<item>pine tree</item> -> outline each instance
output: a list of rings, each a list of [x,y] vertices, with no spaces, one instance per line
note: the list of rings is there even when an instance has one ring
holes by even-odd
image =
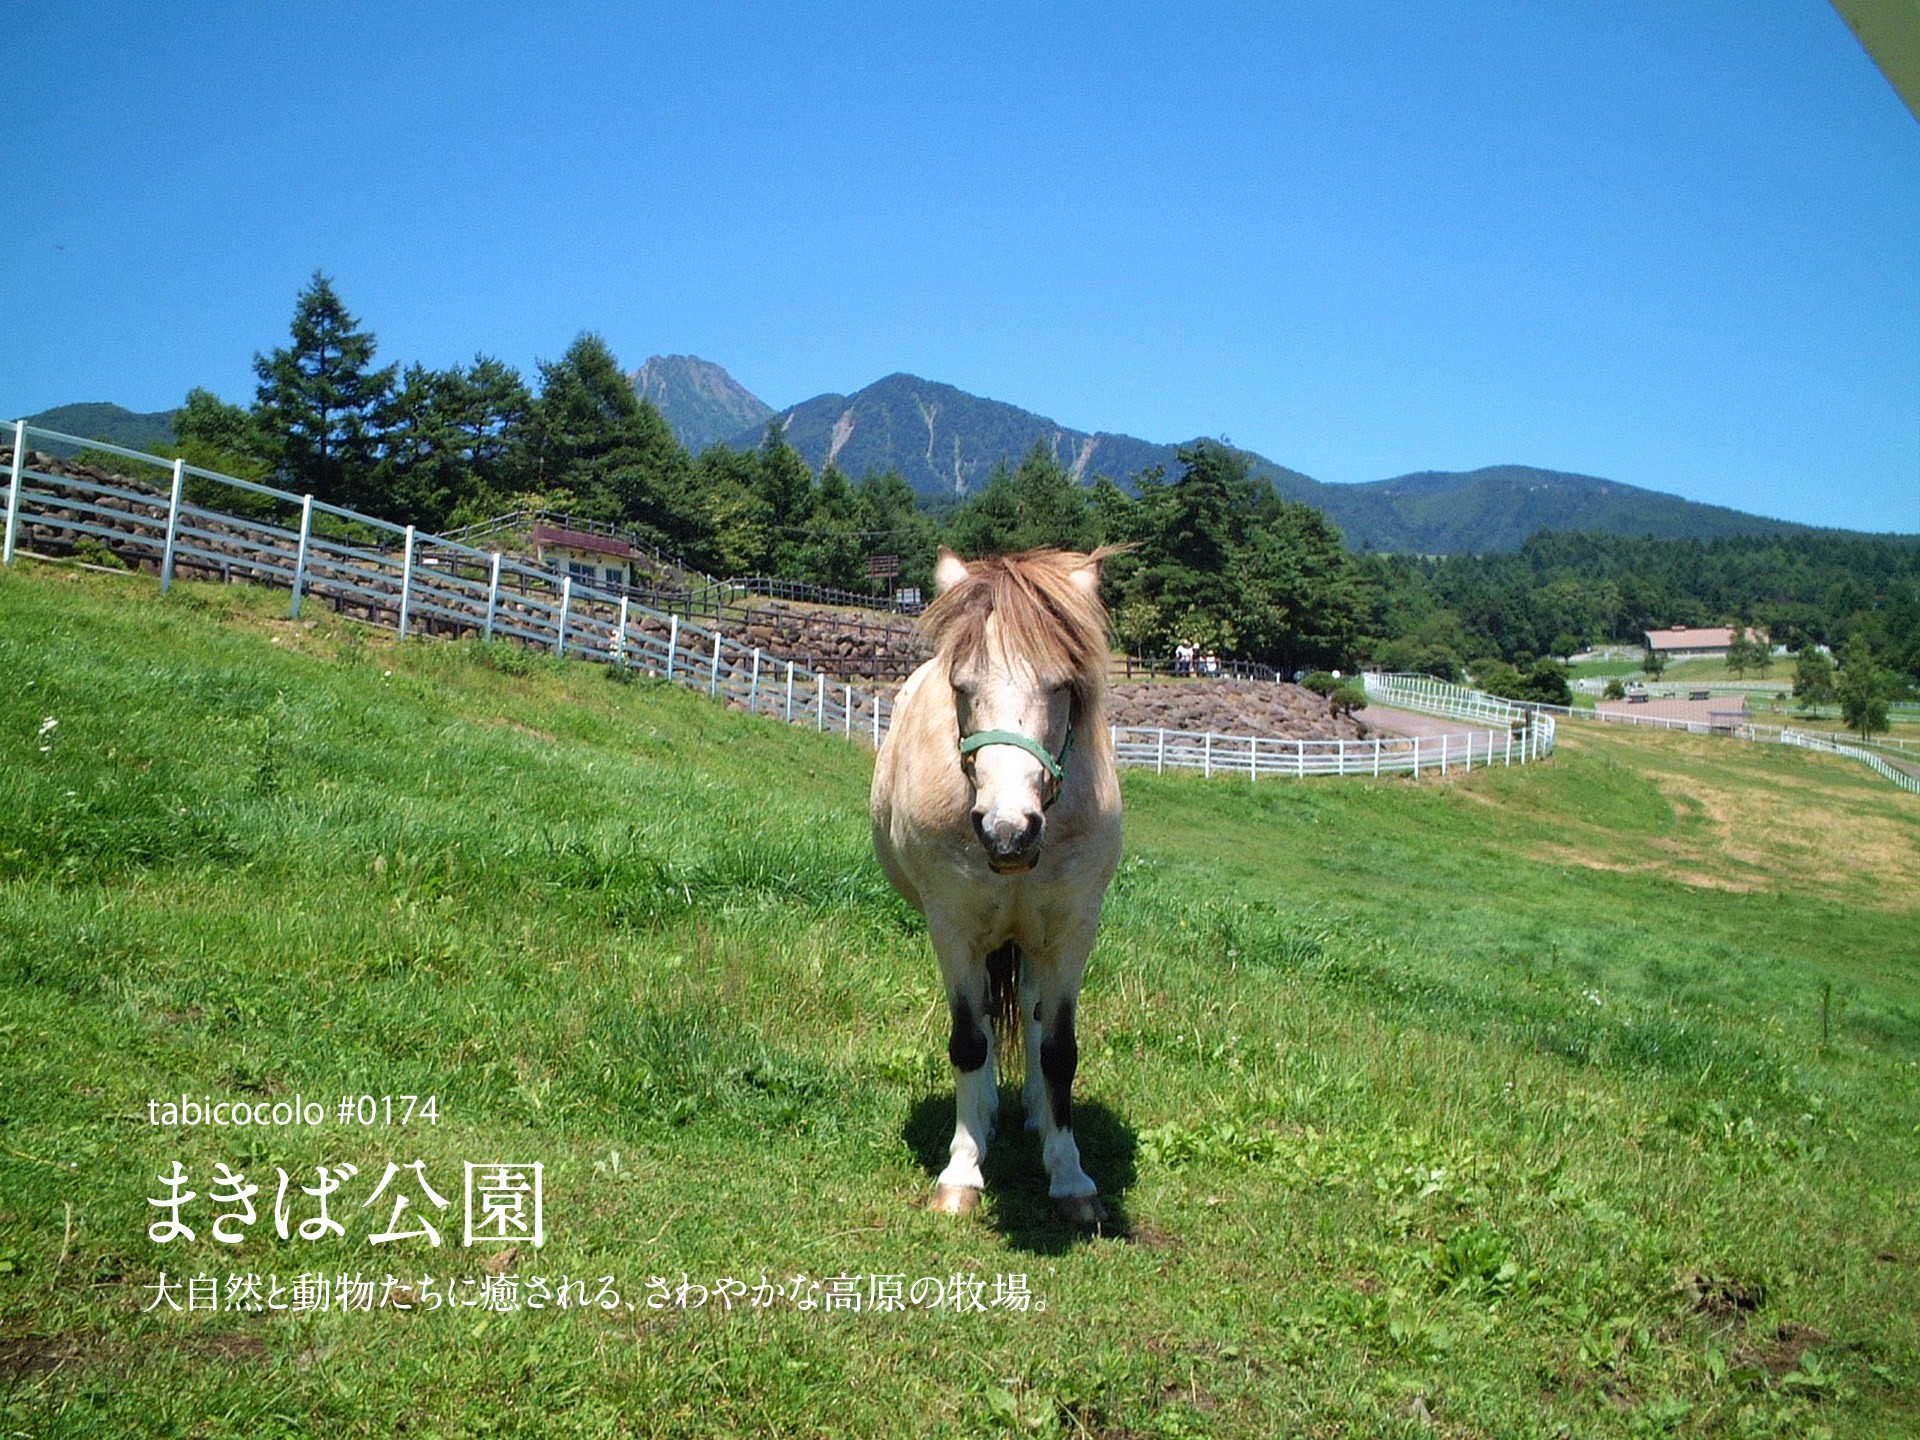
[[[625,523],[677,553],[710,549],[711,537],[707,516],[692,496],[692,464],[655,406],[640,398],[605,341],[591,333],[580,335],[559,362],[541,363],[542,391],[531,410],[533,481],[540,490],[565,489],[579,496],[587,518]]]
[[[253,413],[262,444],[286,488],[337,504],[363,509],[376,503],[375,474],[385,410],[395,377],[395,367],[369,369],[377,342],[343,306],[328,277],[318,271],[298,297],[291,327],[291,344],[253,359],[258,382]]]
[[[798,578],[803,575],[805,532],[811,521],[816,498],[813,474],[797,450],[787,441],[782,423],[777,419],[769,423],[759,458],[758,494],[768,518],[769,534],[768,567],[773,574]]]

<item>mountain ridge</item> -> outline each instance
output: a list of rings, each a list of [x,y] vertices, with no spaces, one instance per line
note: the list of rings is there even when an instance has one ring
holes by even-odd
[[[1689,500],[1605,478],[1515,464],[1492,465],[1465,472],[1419,471],[1378,481],[1343,484],[1325,483],[1252,451],[1240,450],[1254,476],[1267,479],[1283,498],[1322,509],[1352,548],[1427,554],[1516,549],[1542,528],[1703,539],[1735,534],[1786,533],[1820,528]],[[895,372],[852,394],[824,393],[777,412],[789,441],[814,470],[830,462],[855,478],[871,471],[897,470],[923,499],[940,505],[977,493],[998,465],[1014,466],[1037,442],[1083,484],[1103,474],[1129,489],[1134,476],[1157,467],[1177,475],[1179,450],[1197,442],[1158,443],[1117,432],[1075,430],[1036,413],[904,372]],[[764,423],[756,433],[738,433],[727,443],[746,449],[762,442]]]
[[[830,461],[855,479],[871,472],[898,471],[924,500],[938,508],[980,492],[998,466],[1014,467],[1037,443],[1082,484],[1103,475],[1130,489],[1136,476],[1160,467],[1169,477],[1179,474],[1178,445],[1153,442],[1119,432],[1076,430],[1030,410],[898,371],[850,394],[823,393],[780,411],[754,395],[717,364],[692,356],[653,356],[629,377],[638,393],[658,406],[677,437],[695,454],[713,444],[758,449],[772,420],[781,420],[789,441],[816,472]],[[1599,477],[1517,464],[1491,465],[1468,471],[1419,471],[1372,482],[1330,484],[1243,449],[1252,474],[1268,480],[1283,498],[1317,507],[1337,526],[1351,549],[1424,554],[1512,551],[1543,529],[1706,540],[1733,535],[1796,533],[1830,528],[1761,516]],[[60,406],[26,417],[29,423],[138,450],[156,449],[171,442],[173,411],[139,414],[107,401]]]
[[[89,440],[102,440],[125,448],[144,451],[171,444],[175,438],[172,423],[176,410],[144,413],[131,411],[111,401],[68,403],[23,418],[28,424]]]
[[[731,441],[736,434],[766,424],[776,411],[737,382],[723,367],[692,355],[654,355],[628,377],[638,394],[657,406],[680,442],[695,455],[713,444]]]

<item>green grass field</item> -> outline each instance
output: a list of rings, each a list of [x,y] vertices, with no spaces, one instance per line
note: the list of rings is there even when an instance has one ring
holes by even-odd
[[[1266,783],[1128,774],[1128,845],[1081,1007],[1080,1141],[1115,1216],[1115,1234],[1084,1237],[1055,1224],[1009,1076],[986,1205],[965,1222],[921,1210],[952,1124],[944,1007],[919,919],[890,893],[867,852],[867,752],[653,684],[477,644],[399,643],[323,614],[288,623],[284,594],[103,576],[22,560],[0,582],[0,1428],[29,1435],[1508,1436],[1891,1436],[1920,1428],[1920,803],[1855,764],[1787,749],[1566,727],[1550,763],[1438,781]],[[546,1243],[461,1243],[466,1164],[542,1164]],[[322,1102],[324,1123],[280,1128],[153,1124],[153,1103],[179,1099]],[[352,1096],[434,1096],[435,1124],[341,1123],[334,1102]],[[329,1205],[345,1233],[304,1239],[323,1168],[355,1167]],[[176,1162],[196,1197],[177,1212],[197,1238],[152,1241]],[[259,1187],[242,1211],[218,1166]]]

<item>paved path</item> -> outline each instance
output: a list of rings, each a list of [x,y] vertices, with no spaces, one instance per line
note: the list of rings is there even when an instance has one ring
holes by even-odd
[[[1354,716],[1373,730],[1409,737],[1422,736],[1457,735],[1468,732],[1506,734],[1502,729],[1468,721],[1390,708],[1378,705],[1370,705],[1354,711]]]
[[[1437,766],[1472,768],[1488,763],[1501,763],[1509,759],[1509,730],[1503,727],[1495,727],[1466,720],[1425,714],[1371,704],[1354,712],[1355,717],[1365,723],[1369,732],[1424,741],[1445,737],[1443,760],[1440,746],[1421,743],[1421,753]]]

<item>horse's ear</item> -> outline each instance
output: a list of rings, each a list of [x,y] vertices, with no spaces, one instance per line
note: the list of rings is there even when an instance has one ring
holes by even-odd
[[[1103,549],[1086,556],[1082,562],[1071,570],[1069,577],[1072,583],[1090,599],[1098,599],[1103,563],[1109,551]]]
[[[965,562],[954,552],[943,547],[939,553],[935,571],[935,581],[936,593],[943,593],[965,579],[969,573]]]

